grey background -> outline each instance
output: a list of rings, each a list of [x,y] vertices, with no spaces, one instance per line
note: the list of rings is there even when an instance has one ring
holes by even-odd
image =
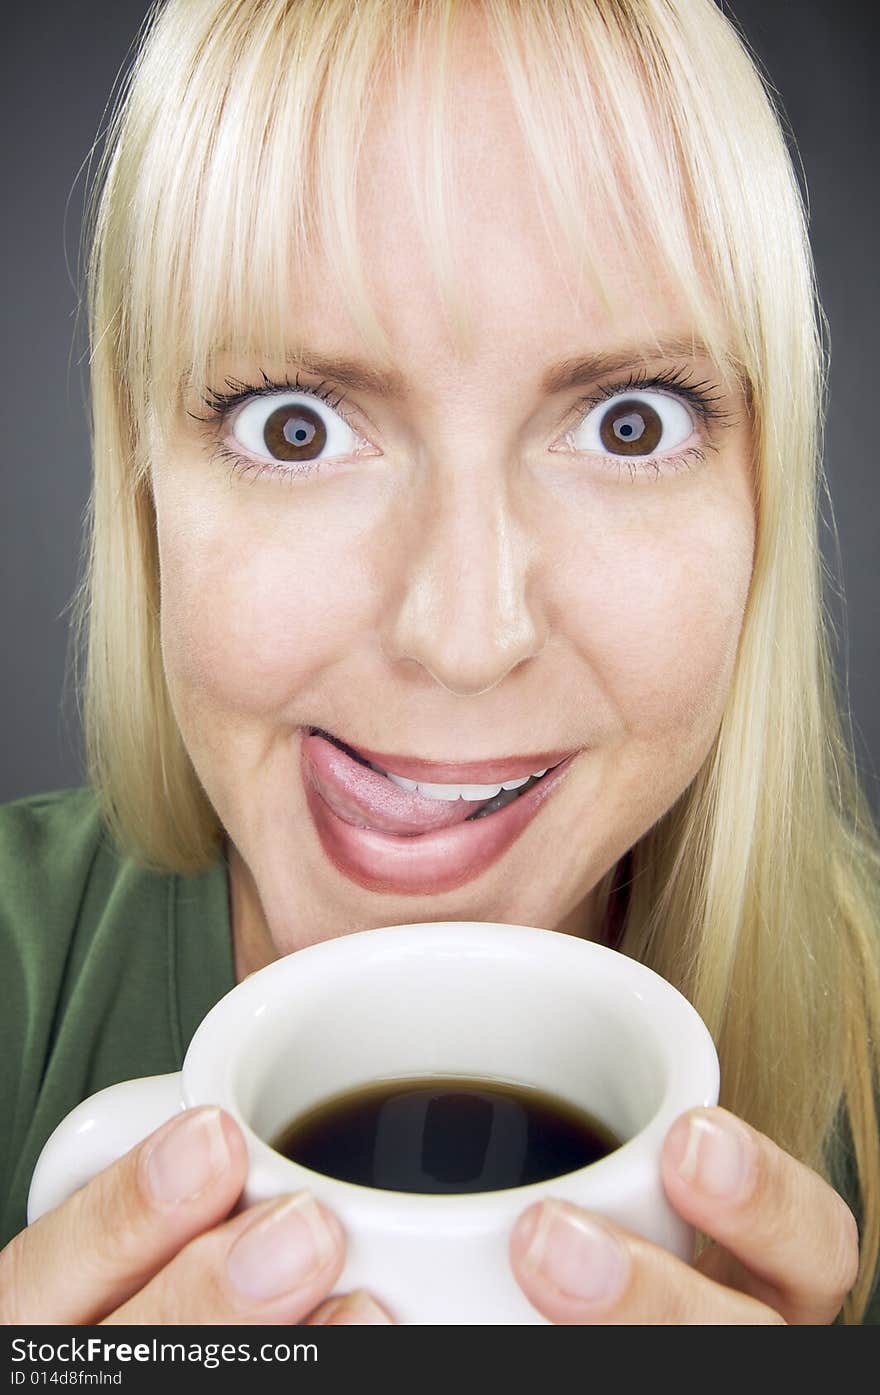
[[[79,573],[82,520],[89,490],[89,447],[85,404],[84,323],[76,330],[76,272],[85,181],[81,168],[99,131],[110,90],[146,12],[145,0],[78,0],[78,4],[31,5],[4,15],[6,43],[0,109],[2,117],[3,258],[5,325],[2,344],[2,626],[4,661],[0,714],[4,736],[0,761],[0,801],[82,782],[79,730],[70,684],[65,685],[69,606]],[[842,685],[847,679],[860,769],[875,810],[880,811],[880,710],[876,701],[880,660],[876,614],[880,590],[879,501],[874,344],[880,315],[875,267],[878,207],[875,137],[877,48],[871,0],[734,0],[732,8],[780,93],[799,148],[810,197],[813,239],[823,300],[831,325],[833,357],[827,464],[841,555],[826,527],[822,541],[827,566],[835,578],[827,598],[840,640],[836,661]]]

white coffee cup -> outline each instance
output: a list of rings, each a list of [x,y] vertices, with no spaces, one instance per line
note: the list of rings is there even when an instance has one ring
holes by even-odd
[[[560,932],[497,923],[435,922],[354,932],[301,949],[245,979],[213,1007],[194,1034],[181,1072],[115,1084],[81,1103],[53,1132],[38,1161],[29,1192],[28,1221],[36,1220],[138,1142],[177,1110],[218,1103],[237,1120],[247,1141],[250,1163],[243,1205],[307,1188],[337,1214],[347,1234],[346,1262],[334,1293],[365,1287],[404,1324],[532,1324],[546,1321],[527,1300],[509,1268],[509,1235],[516,1219],[533,1201],[551,1195],[602,1214],[686,1259],[693,1257],[693,1231],[670,1206],[662,1185],[658,1162],[667,1131],[685,1109],[718,1103],[719,1069],[715,1046],[702,1020],[685,998],[655,972],[617,952]],[[304,1168],[267,1145],[291,1119],[331,1096],[382,1078],[458,1076],[511,1081],[540,1088],[588,1111],[625,1142],[590,1166],[536,1183],[497,1191],[448,1194],[398,1192],[358,1185]]]

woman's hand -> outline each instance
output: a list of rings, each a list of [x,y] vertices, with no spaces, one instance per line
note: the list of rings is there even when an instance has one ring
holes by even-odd
[[[391,1322],[381,1308],[363,1291],[326,1300],[343,1267],[345,1240],[338,1218],[306,1192],[256,1205],[227,1220],[241,1193],[247,1170],[246,1144],[234,1120],[217,1108],[201,1108],[180,1114],[62,1204],[14,1238],[0,1255],[0,1321],[6,1324],[301,1324],[334,1325]]]
[[[548,1319],[557,1324],[827,1324],[833,1322],[857,1276],[858,1236],[854,1216],[839,1195],[821,1178],[725,1109],[694,1109],[677,1120],[667,1136],[662,1156],[662,1178],[670,1202],[685,1219],[714,1240],[693,1267],[636,1235],[567,1202],[552,1201],[530,1207],[518,1219],[510,1240],[510,1258],[516,1278],[531,1303]]]

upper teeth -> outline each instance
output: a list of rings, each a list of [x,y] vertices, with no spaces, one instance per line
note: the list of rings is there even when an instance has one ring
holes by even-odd
[[[544,775],[547,768],[524,777],[490,785],[478,785],[434,784],[411,780],[388,771],[383,771],[380,767],[373,765],[374,769],[405,790],[416,790],[425,797],[451,802],[460,798],[469,801],[484,801],[492,798],[502,790],[514,790],[526,784],[530,778],[536,778]]]

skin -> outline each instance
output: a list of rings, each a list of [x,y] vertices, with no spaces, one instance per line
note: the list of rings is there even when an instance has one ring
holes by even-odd
[[[590,895],[600,877],[656,822],[694,778],[714,741],[727,697],[751,574],[755,530],[747,416],[739,396],[716,389],[726,424],[688,439],[708,453],[703,467],[635,477],[606,468],[606,456],[564,449],[566,432],[580,426],[582,388],[547,397],[538,387],[546,367],[564,358],[645,343],[649,324],[666,337],[690,336],[690,318],[656,268],[622,264],[610,234],[598,221],[592,242],[617,305],[609,315],[591,294],[572,298],[573,274],[547,236],[502,85],[482,89],[474,74],[455,147],[460,166],[463,267],[477,335],[467,360],[456,354],[406,189],[400,121],[375,122],[365,153],[361,239],[371,296],[406,375],[407,395],[398,401],[349,392],[343,405],[369,450],[341,458],[308,481],[233,476],[211,448],[232,435],[181,413],[171,440],[155,442],[153,475],[161,562],[163,656],[175,713],[197,772],[229,835],[238,976],[331,935],[391,924],[443,919],[503,920],[596,937]],[[501,861],[460,890],[432,896],[367,893],[335,870],[323,853],[306,808],[293,733],[308,723],[333,731],[351,744],[428,759],[471,760],[553,748],[589,748],[560,792]],[[366,357],[331,267],[319,264],[302,282],[295,320],[304,343],[322,354]],[[262,371],[277,381],[284,367],[229,355],[210,384],[221,391],[227,375],[260,385]],[[652,360],[651,371],[684,368],[693,382],[720,376],[710,360]],[[206,417],[205,405],[191,398],[186,409]]]
[[[748,415],[737,391],[722,388],[715,364],[678,357],[649,364],[715,382],[727,421],[686,438],[706,454],[693,468],[620,476],[577,435],[580,388],[548,397],[537,387],[546,366],[566,357],[645,342],[648,324],[673,338],[690,333],[687,314],[656,267],[624,265],[599,216],[590,226],[594,249],[615,302],[610,316],[588,291],[576,298],[543,223],[502,79],[487,77],[484,52],[472,43],[455,68],[466,117],[456,135],[463,263],[477,335],[466,359],[453,346],[403,179],[401,120],[377,112],[366,141],[360,234],[371,294],[407,380],[400,400],[348,392],[345,404],[368,449],[305,481],[232,478],[210,448],[231,435],[182,414],[170,439],[154,447],[154,481],[162,577],[162,645],[175,712],[198,774],[228,833],[237,977],[326,936],[395,923],[445,919],[511,921],[598,938],[591,893],[600,877],[658,820],[694,778],[715,739],[729,689],[751,576],[755,530]],[[354,1324],[395,1320],[368,1294],[332,1295],[345,1258],[343,1226],[325,1206],[291,1210],[287,1197],[228,1218],[246,1177],[245,1145],[232,1119],[210,1109],[181,1115],[14,1241],[0,1258],[5,1321]],[[661,1176],[673,1206],[715,1241],[694,1267],[567,1203],[527,1209],[510,1236],[511,1269],[531,1303],[553,1323],[830,1323],[855,1279],[858,1243],[852,1213],[823,1180],[723,1109],[683,1116],[667,1136]],[[551,803],[499,863],[460,889],[429,898],[364,891],[344,878],[324,857],[304,804],[292,733],[312,723],[362,745],[433,759],[478,759],[552,747],[589,747]],[[366,357],[330,268],[316,265],[295,308],[302,341],[322,353]],[[266,1264],[283,1249],[269,1219],[325,1241],[323,1261],[283,1275],[276,1296],[243,1295],[232,1247],[246,1235],[263,1239]],[[595,1293],[600,1267],[594,1226],[618,1245],[617,1289]],[[230,358],[219,371],[259,382],[275,365]],[[184,1176],[186,1196],[156,1195],[156,1179]],[[551,1263],[550,1220],[565,1227],[561,1262]],[[717,1150],[725,1138],[741,1145],[739,1170]]]

